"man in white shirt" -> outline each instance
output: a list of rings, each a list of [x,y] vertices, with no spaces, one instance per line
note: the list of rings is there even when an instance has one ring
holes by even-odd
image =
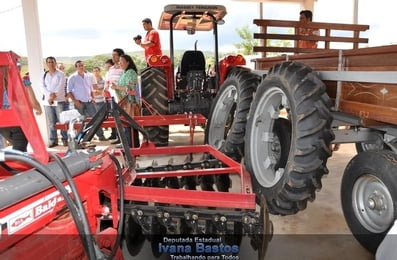
[[[42,82],[41,86],[43,93],[43,104],[46,117],[47,125],[49,136],[48,147],[54,147],[58,145],[58,141],[57,130],[55,127],[56,123],[59,122],[60,114],[64,109],[66,101],[65,84],[65,76],[63,72],[56,69],[56,59],[51,56],[46,58],[46,63],[48,70],[44,74],[42,78]],[[68,146],[68,142],[67,131],[62,130],[61,133],[62,138],[62,142],[64,146]]]

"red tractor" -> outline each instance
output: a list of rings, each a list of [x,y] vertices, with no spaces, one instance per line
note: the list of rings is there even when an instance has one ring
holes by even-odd
[[[249,69],[242,67],[247,63],[242,55],[229,55],[219,60],[218,45],[218,26],[224,23],[223,19],[226,14],[226,8],[221,5],[166,5],[161,15],[158,30],[168,30],[170,34],[170,57],[153,55],[148,60],[148,67],[141,72],[141,79],[142,97],[145,104],[143,111],[143,115],[160,114],[175,114],[198,113],[209,119],[206,125],[205,142],[211,145],[237,161],[241,160],[244,133],[234,131],[235,135],[231,134],[232,141],[223,142],[230,131],[234,119],[232,115],[236,112],[235,118],[237,126],[241,124],[245,125],[246,117],[252,98],[254,90],[260,79],[252,73],[248,73]],[[206,64],[206,60],[203,52],[197,49],[197,40],[193,50],[187,50],[183,54],[180,62],[176,65],[174,51],[174,31],[183,31],[192,36],[199,31],[213,32],[214,52],[214,64]],[[214,176],[201,176],[197,180],[203,190],[211,190],[214,182],[218,190],[227,191],[231,185],[231,181],[228,175],[218,175]],[[149,137],[158,146],[168,146],[169,129],[168,124],[158,124],[154,126],[146,127]],[[239,86],[242,79],[247,82],[249,86]],[[219,105],[220,101],[224,106],[223,112],[219,113]],[[246,100],[243,105],[237,100],[240,96]],[[209,70],[210,66],[214,67],[213,71]],[[220,123],[212,123],[215,119]],[[189,178],[188,182],[196,182]],[[236,93],[240,90],[244,93]]]
[[[151,56],[148,60],[149,67],[145,69],[141,72],[141,77],[142,97],[148,103],[161,115],[170,114],[199,113],[207,117],[216,94],[230,72],[230,68],[237,66],[246,64],[244,57],[240,55],[231,55],[224,58],[219,61],[218,52],[218,24],[224,24],[223,18],[226,14],[226,8],[221,5],[166,5],[161,15],[158,28],[160,30],[169,30],[170,34],[170,57],[166,56]],[[185,51],[179,64],[175,64],[174,45],[174,31],[182,31],[186,32],[190,35],[194,35],[197,31],[212,31],[214,40],[214,64],[206,64],[206,60],[203,52],[197,49],[197,43],[195,44],[194,49]],[[164,146],[168,144],[168,126],[158,126],[146,128],[150,138],[158,145]],[[214,65],[215,75],[210,75],[208,69],[210,65]],[[143,114],[148,115],[152,114],[152,110],[144,107]]]

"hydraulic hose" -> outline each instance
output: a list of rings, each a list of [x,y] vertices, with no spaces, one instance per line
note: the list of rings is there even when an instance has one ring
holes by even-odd
[[[3,151],[4,155],[4,160],[13,160],[22,162],[27,164],[35,168],[41,174],[53,184],[64,198],[67,205],[71,213],[80,234],[84,234],[84,229],[83,225],[81,221],[82,219],[78,209],[74,203],[68,192],[61,182],[58,177],[53,174],[48,167],[37,160],[29,156],[25,153],[19,151],[11,150]],[[95,250],[92,244],[87,242],[82,236],[80,236],[85,250],[90,260],[97,260]]]
[[[120,163],[114,155],[109,154],[109,156],[115,164],[117,169],[117,172],[119,183],[120,208],[120,216],[118,226],[117,234],[117,238],[111,252],[111,254],[108,259],[113,259],[113,258],[116,253],[118,247],[120,246],[121,242],[121,236],[123,232],[124,222],[124,181],[122,173],[122,171]]]
[[[58,154],[54,153],[50,153],[51,157],[54,158],[62,170],[74,196],[74,201],[77,208],[80,213],[81,220],[84,232],[85,233],[81,234],[79,234],[85,238],[86,244],[92,246],[95,250],[95,255],[97,256],[96,260],[97,259],[103,258],[103,255],[97,246],[91,235],[91,232],[88,221],[81,198],[76,186],[72,177],[72,175],[64,161],[62,160]],[[99,255],[97,254],[102,254],[102,257]]]

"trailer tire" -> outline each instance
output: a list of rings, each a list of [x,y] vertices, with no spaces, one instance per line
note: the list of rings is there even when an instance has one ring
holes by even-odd
[[[167,86],[165,73],[162,69],[153,67],[145,68],[141,73],[141,81],[142,91],[141,89],[142,98],[146,100],[148,104],[152,105],[154,109],[158,111],[162,115],[168,114],[168,105]],[[145,127],[145,129],[148,133],[150,141],[154,142],[156,146],[168,146],[169,126],[151,126],[149,127]],[[142,113],[144,115],[151,115],[151,112],[146,108],[148,107],[143,106]]]
[[[255,90],[259,82],[258,76],[242,68],[236,68],[231,70],[223,84],[221,86],[212,104],[209,115],[205,131],[205,142],[221,151],[235,160],[240,162],[244,154],[244,137],[247,118]]]
[[[332,117],[330,111],[330,100],[326,93],[325,85],[312,71],[309,67],[297,62],[286,62],[272,67],[267,75],[256,91],[255,97],[250,110],[245,137],[245,164],[252,177],[254,190],[257,195],[257,202],[263,194],[266,199],[270,214],[290,215],[306,208],[307,202],[315,199],[315,191],[321,189],[321,177],[329,172],[326,167],[327,158],[331,156],[330,144],[334,137],[331,128]],[[277,121],[282,118],[289,119],[291,126],[290,148],[287,152],[288,156],[283,153],[279,158],[287,158],[285,166],[278,159],[273,147],[276,137],[280,138],[282,133],[277,133]]]
[[[377,133],[376,134],[376,140],[375,140],[372,142],[361,142],[355,143],[355,146],[357,153],[368,151],[380,151],[386,149],[386,150],[390,150],[390,148],[383,142],[384,134],[380,132],[379,132]]]
[[[397,216],[397,155],[391,151],[385,150],[381,151],[373,151],[361,152],[351,159],[344,172],[341,185],[341,199],[343,212],[347,223],[351,231],[360,244],[371,252],[375,253],[379,245],[383,240]]]

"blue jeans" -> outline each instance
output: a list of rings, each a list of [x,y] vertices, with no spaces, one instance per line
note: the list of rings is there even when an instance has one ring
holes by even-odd
[[[5,147],[5,143],[4,139],[2,135],[0,135],[0,149],[6,148]]]
[[[83,115],[86,117],[92,117],[96,114],[97,110],[96,109],[95,104],[94,104],[90,102],[79,102],[83,105],[80,107],[75,106],[75,107],[81,115]],[[104,133],[102,128],[99,128],[96,133],[96,135],[100,138],[104,138]]]
[[[97,102],[93,105],[95,105],[96,111],[97,112],[100,110],[105,103],[106,102]]]
[[[66,102],[57,102],[59,103],[55,106],[44,106],[45,114],[46,115],[47,127],[49,135],[49,142],[57,144],[58,143],[57,130],[55,127],[56,123],[60,121],[60,113],[64,111],[65,111],[65,107],[69,104]],[[66,141],[68,140],[67,131],[63,130],[61,130],[62,141]]]

